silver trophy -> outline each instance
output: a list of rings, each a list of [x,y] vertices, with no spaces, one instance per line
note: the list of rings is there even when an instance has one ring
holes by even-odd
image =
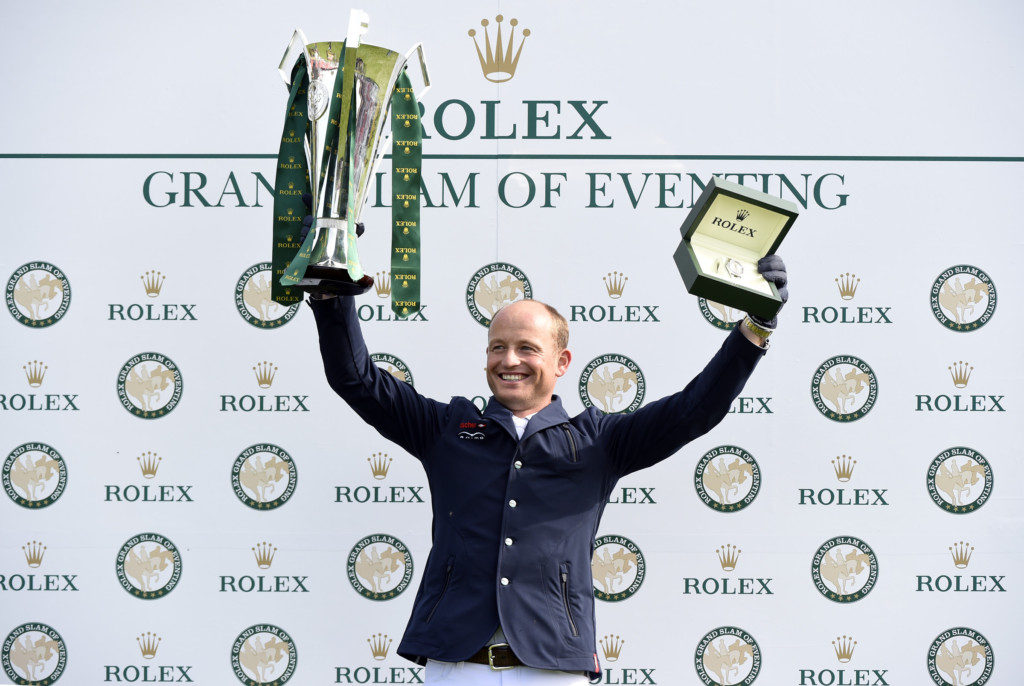
[[[303,291],[362,294],[373,285],[373,279],[363,272],[356,249],[356,225],[366,200],[369,183],[391,137],[388,113],[398,77],[414,55],[418,57],[424,85],[417,98],[430,87],[421,43],[416,45],[403,56],[391,50],[359,42],[369,28],[369,17],[363,10],[352,10],[345,43],[332,41],[309,43],[301,30],[295,31],[278,68],[286,86],[290,87],[294,64],[304,54],[309,78],[307,94],[307,116],[309,125],[304,144],[310,179],[314,237],[304,274],[292,283]],[[339,98],[350,98],[354,112],[347,122],[329,121],[335,95]],[[352,94],[336,92],[336,85],[350,81],[335,80],[347,61],[353,66]],[[329,130],[344,132],[329,141]]]

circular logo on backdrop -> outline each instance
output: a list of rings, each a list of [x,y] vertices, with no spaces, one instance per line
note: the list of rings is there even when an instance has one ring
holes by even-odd
[[[698,298],[698,304],[702,315],[706,320],[717,328],[725,330],[731,330],[735,328],[746,314],[741,310],[701,298]]]
[[[115,564],[117,577],[122,587],[133,596],[144,599],[155,599],[163,597],[172,591],[179,582],[182,570],[182,562],[179,550],[170,540],[159,534],[153,533],[143,533],[132,537],[121,546]]]
[[[825,597],[835,602],[842,603],[854,602],[863,598],[871,591],[877,581],[878,563],[874,552],[866,543],[857,538],[849,536],[839,536],[828,540],[819,547],[812,560],[811,575],[817,589]]]
[[[973,629],[964,627],[957,627],[946,630],[933,641],[929,648],[927,659],[928,671],[933,682],[939,686],[982,686],[988,682],[994,668],[994,655],[989,641],[979,632]]]
[[[237,636],[232,645],[231,654],[231,663],[234,673],[241,683],[247,686],[258,686],[273,684],[284,684],[292,677],[297,665],[297,652],[294,641],[284,630],[272,624],[257,624],[246,629]]]
[[[67,483],[67,471],[66,464],[59,452],[49,445],[41,443],[25,443],[14,448],[4,462],[1,477],[4,490],[13,502],[25,508],[39,508],[48,506],[58,500],[63,493]]]
[[[615,535],[606,535],[596,539],[592,560],[592,573],[595,599],[615,602],[627,599],[635,594],[642,585],[646,572],[646,566],[644,557],[638,546],[628,538]]]
[[[247,448],[238,455],[231,470],[231,480],[234,492],[240,501],[252,509],[269,510],[278,508],[287,502],[293,494],[297,483],[297,472],[295,463],[285,450],[274,444],[257,444]]]
[[[993,473],[990,465],[982,454],[970,448],[964,447],[953,447],[944,451],[934,458],[929,467],[927,475],[927,488],[932,501],[947,512],[958,514],[964,514],[972,512],[984,505],[990,496],[993,488]]]
[[[182,376],[179,367],[169,358],[157,352],[146,352],[134,356],[123,365],[118,374],[116,386],[119,399],[124,408],[137,417],[151,419],[162,417],[173,410],[180,401],[183,388]]]
[[[823,416],[838,422],[854,421],[866,415],[873,407],[877,399],[878,387],[876,375],[868,364],[855,356],[839,355],[828,359],[819,366],[812,378],[811,393],[815,406]]]
[[[64,317],[71,302],[71,288],[66,276],[58,267],[46,262],[33,262],[20,266],[9,278],[5,291],[7,307],[14,318],[23,325],[37,328],[50,326]]]
[[[300,303],[286,307],[271,300],[271,281],[273,275],[271,262],[261,262],[246,269],[239,278],[235,287],[235,306],[242,318],[255,327],[262,329],[271,329],[280,327],[289,322],[297,313]]]
[[[623,355],[615,354],[605,354],[591,360],[584,368],[579,378],[578,389],[579,395],[585,407],[596,407],[607,413],[631,413],[640,407],[644,398],[646,386],[643,373],[633,360]]]
[[[712,630],[705,634],[699,642],[695,654],[695,666],[698,677],[703,684],[725,686],[753,684],[760,670],[761,664],[761,652],[758,644],[751,635],[742,629],[735,627],[723,626]]]
[[[730,512],[744,509],[757,497],[761,483],[761,476],[758,463],[750,453],[738,446],[724,445],[715,448],[706,453],[698,462],[695,470],[694,481],[697,493],[704,504],[717,511]]]
[[[52,684],[58,680],[66,667],[67,659],[67,652],[65,644],[59,633],[50,626],[39,623],[26,623],[16,627],[7,635],[0,651],[0,661],[7,676],[14,684],[31,686]]]
[[[515,301],[532,298],[532,287],[524,272],[511,264],[496,262],[487,265],[478,270],[469,281],[466,290],[466,305],[473,318],[483,326],[488,327],[493,317],[499,309]]]
[[[972,331],[986,324],[993,315],[997,302],[997,295],[995,285],[984,271],[970,265],[956,265],[942,272],[933,282],[930,292],[930,306],[935,317],[943,326],[953,331]]]
[[[398,538],[385,534],[374,534],[365,537],[357,542],[351,550],[347,559],[347,574],[350,582],[357,593],[370,600],[381,601],[391,600],[404,592],[411,582],[413,571],[413,559],[407,547]]]
[[[374,353],[370,356],[375,365],[384,370],[399,380],[407,383],[411,386],[415,385],[410,368],[399,358],[388,353]]]

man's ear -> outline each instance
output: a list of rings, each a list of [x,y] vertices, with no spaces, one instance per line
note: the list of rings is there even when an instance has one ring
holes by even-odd
[[[572,357],[571,350],[565,349],[559,353],[556,370],[556,376],[559,377],[563,376],[567,371]]]

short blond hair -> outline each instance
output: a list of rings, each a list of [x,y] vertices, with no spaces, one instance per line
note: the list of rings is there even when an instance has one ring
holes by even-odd
[[[553,337],[558,352],[567,349],[569,340],[569,331],[568,322],[560,312],[552,306],[539,300],[527,299],[542,306],[552,319],[553,325],[552,327]],[[491,325],[492,325],[503,307],[491,318]],[[487,329],[490,330],[490,324]]]

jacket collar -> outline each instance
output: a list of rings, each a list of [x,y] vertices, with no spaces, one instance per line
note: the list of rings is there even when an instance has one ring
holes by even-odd
[[[512,420],[512,412],[491,396],[483,415],[496,421],[506,430],[515,441],[524,440],[535,433],[550,427],[567,422],[569,418],[562,406],[559,396],[553,395],[550,403],[532,417],[527,426],[522,439],[518,439],[516,430]]]

